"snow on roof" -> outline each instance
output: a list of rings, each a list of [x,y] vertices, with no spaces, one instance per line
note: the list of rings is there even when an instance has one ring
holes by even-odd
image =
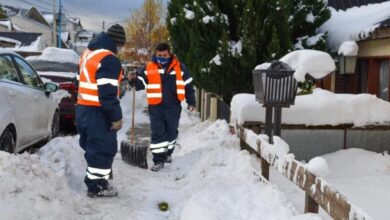
[[[329,125],[352,124],[355,126],[361,126],[379,123],[390,123],[390,103],[382,100],[373,95],[365,94],[360,94],[356,95],[350,94],[336,94],[326,90],[318,89],[314,89],[313,94],[297,96],[294,105],[289,108],[283,109],[282,123],[287,124],[322,125]],[[255,100],[254,94],[236,94],[231,101],[231,123],[237,123],[242,124],[246,121],[250,121],[265,122],[265,108]]]
[[[294,74],[294,78],[298,81],[305,81],[305,75],[308,74],[317,79],[323,78],[324,77],[335,70],[336,68],[335,64],[331,56],[327,53],[321,51],[311,50],[298,50],[291,52],[286,55],[279,60],[287,64],[294,70],[295,70]]]
[[[368,38],[373,31],[378,27],[379,27],[381,22],[389,18],[390,18],[390,1],[377,4],[370,4],[365,6],[357,7],[350,8],[345,11],[341,10],[337,11],[330,7],[332,17],[320,27],[319,31],[325,33],[323,32],[328,32],[328,45],[333,51],[337,51],[342,43],[345,41],[357,41],[362,40]]]
[[[57,62],[64,63],[74,63],[78,64],[79,62],[79,55],[74,51],[70,49],[64,49],[60,48],[48,47],[41,52],[43,53],[39,56],[32,56],[25,59],[30,60],[41,60]]]
[[[48,23],[51,24],[53,23],[53,14],[44,14],[43,16]]]
[[[41,41],[41,37],[38,37],[36,40],[29,45],[25,45],[14,48],[12,49],[16,51],[20,51],[33,52],[40,51],[40,48],[39,48]]]
[[[15,44],[16,47],[19,47],[22,43],[20,41],[9,38],[4,37],[0,37],[0,41],[6,42],[10,43]]]
[[[10,31],[12,30],[12,24],[10,20],[2,20],[1,22],[0,20],[0,25],[3,26],[5,26],[9,32]]]
[[[356,42],[354,41],[346,41],[342,43],[338,51],[338,54],[341,55],[341,54],[345,56],[357,56],[358,54],[358,46]]]

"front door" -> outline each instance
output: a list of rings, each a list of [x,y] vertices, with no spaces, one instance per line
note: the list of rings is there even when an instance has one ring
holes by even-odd
[[[389,67],[389,60],[382,60],[381,62],[380,60],[379,73],[379,77],[380,81],[379,86],[379,97],[384,100],[389,101],[389,85],[390,83],[389,78],[390,80],[389,74],[390,76]]]

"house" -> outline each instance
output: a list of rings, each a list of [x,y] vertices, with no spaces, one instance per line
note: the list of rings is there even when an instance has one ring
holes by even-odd
[[[358,48],[358,52],[355,72],[348,74],[341,74],[338,72],[334,75],[325,79],[319,83],[321,87],[332,90],[339,93],[351,93],[355,94],[362,93],[369,93],[377,96],[386,101],[390,101],[390,92],[389,94],[390,85],[390,1],[382,0],[329,0],[328,4],[331,8],[332,16],[320,29],[321,32],[328,32],[328,46],[333,52],[337,52],[340,45],[346,41],[356,41]]]
[[[13,31],[15,30],[12,23],[9,19],[0,19],[0,31]]]
[[[40,54],[40,53],[44,48],[43,43],[41,40],[42,34],[40,33],[17,32],[16,32],[0,32],[0,47],[3,48],[8,48],[24,56]]]
[[[81,54],[82,51],[87,48],[89,42],[95,37],[95,33],[93,32],[82,29],[76,35],[76,41],[73,48],[77,53]]]

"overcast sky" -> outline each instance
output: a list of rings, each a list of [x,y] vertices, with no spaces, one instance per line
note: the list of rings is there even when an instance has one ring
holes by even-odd
[[[63,8],[66,14],[77,17],[81,17],[81,22],[84,28],[95,31],[102,31],[102,22],[105,21],[106,27],[111,24],[119,22],[122,23],[128,18],[132,10],[139,8],[142,4],[144,0],[62,0]],[[39,9],[45,11],[52,11],[52,6],[53,0],[0,0],[0,4],[28,8],[32,5],[36,6]],[[60,0],[55,0],[57,5],[57,11],[58,9],[58,5]]]

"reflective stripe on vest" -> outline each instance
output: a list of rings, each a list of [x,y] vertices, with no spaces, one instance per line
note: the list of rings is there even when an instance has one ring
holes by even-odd
[[[118,86],[122,78],[122,69],[118,79],[113,79],[103,78],[96,80],[96,73],[101,66],[100,62],[108,55],[114,55],[111,51],[103,49],[99,49],[94,51],[86,50],[80,59],[79,76],[78,100],[77,104],[89,106],[102,106],[99,100],[98,85],[110,84],[114,86]],[[119,93],[119,86],[118,88],[118,95]]]
[[[156,105],[162,103],[162,95],[161,76],[164,72],[164,70],[160,69],[156,63],[152,62],[148,62],[145,72],[148,82],[147,87],[146,85],[148,105]],[[176,76],[176,85],[177,97],[179,101],[183,101],[185,98],[185,84],[182,77],[182,71],[180,65],[180,63],[175,56],[168,69],[168,73],[172,69],[174,70],[172,71]]]

